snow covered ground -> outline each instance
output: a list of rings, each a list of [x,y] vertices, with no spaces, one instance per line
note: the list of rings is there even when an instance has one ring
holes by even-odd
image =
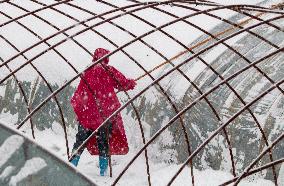
[[[119,173],[140,148],[142,144],[139,131],[137,127],[133,129],[132,122],[132,118],[124,112],[123,115],[126,126],[126,130],[130,146],[130,153],[125,156],[116,156],[112,157],[114,178],[105,177],[105,178],[99,176],[98,162],[97,157],[93,157],[86,151],[82,154],[78,169],[92,178],[99,185],[110,185]],[[35,60],[34,63],[51,83],[63,84],[67,80],[74,76],[75,73],[53,52],[50,52]],[[36,131],[36,140],[45,147],[51,150],[65,160],[67,159],[64,136],[62,128],[58,124],[54,123],[53,128],[45,131]],[[4,36],[15,44],[21,51],[32,44],[40,40],[29,33],[15,23],[11,23],[0,30],[0,34]],[[141,43],[137,42],[124,49],[128,52],[148,70],[161,63],[163,59]],[[143,153],[122,178],[118,185],[140,186],[147,185],[147,178],[145,162]],[[150,167],[152,178],[152,185],[156,186],[165,185],[180,166],[173,163],[170,164],[158,162],[150,158]],[[79,70],[83,70],[90,62],[91,57],[72,43],[71,40],[56,48]],[[154,33],[142,39],[158,50],[164,55],[169,58],[183,50],[183,48],[167,38],[163,33]],[[201,171],[194,169],[195,182],[202,186],[207,186],[217,185],[233,177],[232,175],[226,172],[211,170]],[[197,38],[202,35],[202,32],[177,22],[174,26],[163,29],[180,40],[186,45],[188,45]],[[111,65],[116,67],[129,77],[135,78],[143,74],[143,71],[136,66],[131,60],[121,53],[116,53],[111,58]],[[79,41],[91,51],[98,47],[104,47],[114,51],[116,47],[90,32],[87,32],[75,38]],[[96,29],[107,36],[119,46],[135,38],[108,24],[104,24]],[[152,29],[149,25],[135,20],[130,16],[125,16],[113,21],[139,36]],[[30,27],[43,38],[57,32],[54,28],[48,27],[34,17],[30,16],[27,18],[21,19],[20,22]],[[159,26],[174,19],[153,10],[149,9],[136,13],[157,26]],[[37,14],[46,18],[61,29],[76,23],[76,22],[58,14],[55,15],[50,9]],[[207,16],[203,15],[188,19],[208,31],[222,21],[210,18]],[[19,79],[32,81],[38,76],[31,67],[27,67],[16,74]],[[172,185],[191,185],[190,172],[187,167]],[[0,9],[12,17],[15,17],[25,12],[2,2]],[[0,46],[6,50],[0,51],[0,55],[5,61],[17,53],[0,39]],[[256,4],[262,2],[262,0],[212,0],[221,4]],[[71,15],[75,15],[77,19],[83,20],[91,16],[84,13],[79,13],[69,7],[61,5],[57,8]],[[252,182],[244,181],[239,184],[245,186],[252,185],[273,185],[273,183],[266,180],[257,179]],[[14,2],[23,6],[29,10],[33,10],[39,7],[38,5],[29,1],[23,1],[15,0]],[[132,96],[151,82],[147,77],[138,83],[138,87],[135,91],[129,92]],[[76,130],[69,128],[68,130],[69,148],[71,149],[75,139]],[[42,50],[48,47],[42,44],[26,54],[29,58],[34,56]],[[0,120],[7,121],[15,123],[17,116],[1,113]],[[174,12],[181,16],[188,14],[188,10],[183,10],[167,6],[163,8]],[[235,14],[233,11],[215,11],[214,14],[227,18]],[[15,59],[11,66],[12,70],[25,61],[23,57]],[[75,1],[74,4],[79,5],[85,8],[89,9],[90,0],[84,1]],[[105,11],[111,8],[99,4],[94,8],[96,13]],[[192,78],[196,77],[205,67],[201,65],[194,68],[195,74],[191,73]],[[121,6],[130,3],[123,0],[110,0],[111,3]],[[54,44],[66,36],[60,35],[48,41],[50,44]],[[83,28],[83,25],[66,32],[70,35]],[[213,61],[216,53],[215,50],[206,57]],[[0,16],[0,23],[7,21],[8,17]],[[9,71],[0,71],[0,78],[4,77]],[[280,1],[272,0],[267,2],[268,6]],[[27,134],[30,134],[28,124],[24,129]],[[156,153],[154,149],[150,149],[150,156]],[[154,77],[158,77],[159,71],[153,73]],[[43,2],[48,4],[54,1],[48,0]],[[146,132],[149,138],[149,132],[145,126]],[[215,48],[220,53],[220,47]],[[14,31],[21,33],[16,35]],[[123,101],[124,97],[120,95]],[[159,15],[159,19],[155,18]]]
[[[90,155],[87,150],[84,151],[81,157],[78,167],[79,170],[90,178],[99,185],[110,185],[124,168],[130,160],[136,153],[135,152],[142,146],[142,142],[138,139],[136,135],[138,132],[130,133],[129,126],[129,121],[133,120],[131,117],[125,114],[124,119],[126,123],[127,134],[130,144],[130,152],[124,156],[112,156],[113,176],[112,178],[99,176],[98,157]],[[43,146],[49,149],[59,157],[65,161],[67,160],[64,138],[64,134],[62,128],[55,123],[53,129],[43,131],[42,133],[37,131],[37,137],[36,141]],[[117,185],[122,186],[126,185],[133,186],[143,186],[148,185],[145,160],[143,153],[129,169],[125,175],[120,180]],[[157,163],[154,159],[150,159],[151,182],[153,186],[163,186],[167,184],[172,176],[174,175],[180,166],[179,164],[171,163]],[[227,172],[209,169],[202,171],[194,169],[194,173],[195,183],[199,186],[216,186],[225,182],[233,178],[233,175]],[[191,175],[190,170],[187,166],[178,177],[173,184],[175,186],[191,186]],[[274,186],[273,182],[255,177],[253,179],[245,180],[240,183],[240,186]],[[69,148],[72,148],[75,139],[74,138],[76,131],[72,129],[68,129]],[[150,157],[156,153],[155,149],[149,149],[149,155]]]

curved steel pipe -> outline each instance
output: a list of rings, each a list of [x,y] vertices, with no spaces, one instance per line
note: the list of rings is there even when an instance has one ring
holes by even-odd
[[[275,52],[272,53],[261,59],[256,62],[252,63],[245,68],[240,71],[239,71],[228,78],[227,78],[212,88],[201,96],[196,99],[192,103],[189,107],[186,108],[167,123],[165,127],[161,128],[147,143],[144,147],[142,147],[139,151],[129,163],[126,167],[121,173],[115,181],[114,184],[116,184],[118,180],[124,173],[133,162],[139,155],[143,150],[143,148],[147,147],[156,137],[174,122],[179,115],[184,114],[186,110],[190,109],[193,106],[199,101],[208,95],[215,90],[220,86],[236,76],[242,72],[257,64],[271,56],[280,52],[283,51],[283,47]],[[227,37],[204,49],[199,52],[182,63],[177,66],[180,66],[191,60],[197,56],[198,55],[215,46],[223,41],[227,40],[238,34],[239,33],[235,33]],[[247,29],[250,29],[262,24],[264,22],[257,24],[241,30],[238,32],[243,32]],[[168,72],[161,77],[155,80],[155,82],[158,81],[173,71],[174,71],[175,68],[174,68]],[[265,21],[271,21],[277,19],[273,18]],[[278,16],[277,18],[281,18],[284,17],[284,15],[282,16]],[[141,91],[146,91],[147,86],[146,88]],[[199,148],[198,153],[200,150]]]
[[[152,30],[140,36],[124,45],[112,52],[108,55],[106,56],[108,57],[114,53],[115,53],[119,50],[131,44],[135,41],[136,41],[141,38],[145,37],[145,36],[150,34],[154,32],[156,30]],[[64,39],[51,47],[48,47],[50,48],[46,50],[37,55],[30,60],[25,63],[24,65],[28,64],[29,63],[33,60],[35,59],[49,50],[53,48],[66,41],[68,39]],[[180,21],[180,19],[176,19],[178,20],[172,21],[164,25],[163,25],[159,27],[162,28],[174,23]],[[69,37],[67,38],[71,38],[74,37],[83,32],[91,28],[90,26],[88,29],[84,29]],[[214,9],[210,9],[210,11],[213,11],[220,8],[212,8]],[[84,70],[86,70],[90,68],[95,64],[90,65],[92,66],[86,67],[88,68]],[[203,12],[204,11],[201,11],[197,13],[195,14],[199,14]],[[193,16],[192,14],[190,15],[184,17],[187,17]],[[96,24],[91,27],[97,26],[96,25],[98,24]],[[75,77],[77,77],[81,74],[79,74]],[[16,71],[20,69],[19,67]],[[154,6],[152,5],[147,5],[150,6]],[[118,16],[113,16],[116,17]],[[7,75],[6,78],[8,77]],[[229,5],[228,7],[230,7]],[[232,7],[234,7],[233,5]]]
[[[52,49],[70,66],[77,74],[78,72],[74,67],[74,66],[67,61],[56,49]],[[132,107],[133,107],[136,114],[136,116],[139,122],[140,128],[141,129],[143,130],[141,122],[140,117],[138,114],[137,108],[132,103]],[[54,28],[58,30],[60,29],[58,28],[47,21],[38,16],[33,14],[35,16],[50,25]],[[72,40],[88,53],[91,55],[93,54],[89,51],[75,40]],[[61,13],[70,18],[78,22],[80,21],[76,19],[71,16],[68,16],[68,15],[61,12],[59,13]],[[147,170],[149,170],[149,167],[147,153],[145,154],[146,158]],[[66,148],[67,146],[67,150],[69,153],[68,141],[67,139]],[[144,139],[144,132],[142,131],[141,130],[142,134],[142,135]],[[149,185],[151,185],[150,182],[150,176],[148,173],[149,177]],[[21,10],[27,11],[27,10],[17,6],[17,7],[23,9]],[[36,35],[38,38],[43,39],[40,36]],[[68,37],[69,35],[66,34],[66,33],[62,33]],[[45,43],[49,46],[51,45],[46,42]],[[66,135],[65,135],[67,138],[66,130],[64,130]],[[15,4],[11,3],[9,3],[15,6],[16,6]],[[128,94],[124,91],[127,95],[130,98]],[[98,34],[99,34],[96,30],[95,32]],[[82,24],[85,26],[88,26],[84,24]],[[41,5],[45,5],[43,4],[41,3]],[[33,31],[28,30],[31,32]],[[21,25],[23,26],[22,23]],[[68,157],[69,159],[69,154]],[[25,28],[27,28],[26,26]],[[108,41],[110,41],[109,39]],[[52,90],[51,92],[53,92]]]
[[[253,7],[241,6],[241,10],[257,10],[260,8],[256,6]],[[280,15],[280,11],[276,11],[266,10],[264,9],[261,11],[265,12],[272,13],[272,12],[276,14],[279,13]],[[270,42],[271,43],[270,45],[277,49],[277,46],[279,50],[276,51],[283,51],[283,48],[280,48],[276,45],[274,43]],[[271,23],[271,19],[270,21],[265,20],[267,21],[263,21],[262,24],[267,23],[268,25],[273,27],[273,25],[275,24]],[[123,51],[123,48],[127,46],[126,44],[125,46],[117,47],[117,51],[116,51],[112,53],[116,53],[118,51]],[[274,81],[266,74],[264,74],[264,77],[272,83],[274,83]],[[257,64],[253,64],[252,66],[261,73],[263,71],[256,66],[255,65]],[[142,38],[146,36],[146,35],[144,36],[140,36],[139,35],[138,40],[130,41],[132,42],[141,41]],[[129,103],[129,101],[125,104],[134,104],[131,102],[137,98],[132,99],[131,98]],[[154,80],[153,82],[154,84],[149,85],[151,86],[159,82],[159,81]],[[283,90],[278,86],[276,86],[282,93],[283,95]],[[58,89],[56,91],[52,92],[51,96],[52,95],[56,95],[58,93],[55,93]],[[269,44],[268,41],[269,43],[268,39],[266,42],[264,37],[262,40],[263,41]],[[157,30],[161,31],[162,30],[160,29],[164,27],[159,28],[158,26]],[[57,46],[52,46],[48,48],[51,48],[53,49]],[[226,82],[222,84],[227,84],[229,85],[228,81],[224,81]],[[181,21],[186,21],[185,18],[182,18]],[[246,110],[248,110],[250,113],[249,107],[247,107]],[[27,117],[31,117],[32,113],[27,116]],[[255,122],[258,123],[257,119],[255,117]],[[230,9],[234,10],[236,8],[232,8],[232,7],[228,9]],[[247,28],[245,29],[242,30],[250,31]],[[179,70],[178,67],[172,69]],[[76,35],[67,38],[72,38],[76,36]],[[199,54],[198,54],[194,57],[199,57]],[[208,67],[212,70],[210,64]],[[105,121],[109,120],[111,118],[107,118]],[[116,18],[110,18],[109,20],[115,19]],[[202,13],[206,14],[209,12],[204,12]],[[245,60],[249,63],[251,63],[252,62]],[[264,134],[264,138],[266,138],[265,135],[265,133],[262,134]],[[156,53],[159,55],[158,50]],[[223,9],[226,6],[222,6]],[[215,44],[219,42],[217,42],[213,45],[217,46]],[[206,96],[204,96],[204,99],[206,99]],[[68,83],[64,85],[71,84],[69,83]],[[157,7],[153,6],[151,6],[155,8]],[[262,130],[260,126],[259,128],[261,130]],[[178,43],[177,41],[179,40],[176,40],[177,44]],[[262,19],[258,19],[256,20],[260,20]],[[148,33],[148,35],[150,34],[152,33]],[[209,48],[211,47],[207,47],[207,49]],[[13,75],[14,75],[13,71],[12,74]],[[165,74],[162,76],[166,76]],[[234,88],[232,91],[234,92]],[[221,129],[225,129],[225,127]],[[268,151],[271,149],[267,149]],[[130,12],[126,13],[129,14],[129,13]],[[92,26],[91,30],[93,28]],[[221,44],[223,42],[222,40]],[[153,49],[150,47],[149,47],[149,48]],[[90,67],[91,66],[87,67],[90,68]],[[79,74],[80,73],[76,74],[79,75]],[[63,89],[62,87],[61,91]],[[122,108],[124,106],[123,104]],[[178,115],[177,113],[176,117]],[[220,115],[216,114],[218,115],[217,117]],[[171,37],[170,34],[169,36]],[[98,63],[100,62],[99,60]],[[3,66],[2,63],[1,65]],[[109,22],[111,21],[107,21]],[[102,21],[101,23],[103,23]],[[256,36],[258,36],[257,34]],[[186,63],[185,61],[184,63]],[[71,80],[70,82],[72,82]],[[265,141],[267,141],[266,139]],[[131,13],[130,14],[131,16]],[[253,118],[253,115],[252,116]],[[240,178],[241,180],[241,177]]]
[[[236,118],[245,111],[245,110],[256,102],[267,94],[273,90],[278,87],[278,88],[282,89],[279,86],[284,83],[284,79],[280,80],[282,81],[279,81],[272,86],[268,89],[265,90],[265,91],[243,107],[229,119],[216,130],[199,146],[185,162],[177,172],[172,178],[168,184],[169,185],[171,185],[177,176],[182,170],[186,165],[186,162],[190,161],[194,156],[196,156],[199,151],[207,144],[224,128],[229,124]],[[284,50],[284,47],[272,53],[268,56],[270,57]],[[247,69],[250,65],[234,74],[234,76]],[[226,80],[227,81],[228,81],[234,77],[232,76]],[[254,62],[254,63],[258,63],[264,60],[262,59],[263,60],[259,61]],[[190,106],[186,106],[188,107],[184,110],[188,110]],[[243,177],[240,176],[238,180],[239,180]],[[281,138],[281,140],[283,136],[284,138],[284,134],[283,134]],[[270,150],[269,149],[268,147],[266,151]],[[224,84],[224,81],[222,81],[222,84]],[[209,92],[211,92],[212,88]],[[208,94],[207,92],[205,95]],[[265,59],[267,59],[266,56]]]
[[[13,74],[13,78],[14,78],[19,88],[21,93],[23,96],[26,107],[29,114],[30,114],[31,110],[30,108],[29,101],[25,93],[25,92],[21,83],[18,79],[15,74]],[[32,135],[33,139],[35,139],[34,130],[34,124],[32,120],[32,118],[30,118],[31,127]],[[16,49],[15,46],[4,37],[1,34],[0,37],[1,38],[7,43],[15,49]],[[12,72],[12,70],[9,66],[9,65],[5,64],[7,65],[5,65],[7,69],[11,72]],[[0,61],[3,62],[5,61],[0,57]],[[1,14],[1,10],[0,12]],[[23,57],[25,57],[24,55]]]

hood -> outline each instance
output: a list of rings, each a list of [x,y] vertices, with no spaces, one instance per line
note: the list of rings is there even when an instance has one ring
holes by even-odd
[[[94,53],[93,58],[92,62],[93,61],[94,62],[106,55],[110,53],[110,51],[106,49],[102,48],[97,48]],[[109,58],[105,58],[102,62],[106,63],[107,65],[109,61]]]

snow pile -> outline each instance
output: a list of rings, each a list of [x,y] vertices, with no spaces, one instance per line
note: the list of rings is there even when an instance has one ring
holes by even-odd
[[[26,161],[24,165],[21,169],[17,174],[17,175],[11,177],[9,184],[9,185],[14,186],[15,186],[22,180],[28,177],[28,176],[36,173],[48,165],[46,163],[42,158],[37,157],[33,157],[33,158]]]
[[[2,172],[0,176],[0,180],[4,180],[6,177],[10,175],[15,168],[14,166],[7,166]]]
[[[0,150],[0,167],[2,167],[9,159],[22,145],[24,141],[23,137],[17,135],[13,135],[11,136],[5,140],[3,144],[1,145]]]
[[[115,179],[140,148],[143,144],[140,137],[140,131],[137,126],[133,126],[133,118],[125,113],[123,113],[128,140],[130,147],[130,151],[127,155],[121,156],[112,156],[113,179],[108,176],[102,178],[99,174],[99,169],[98,156],[91,156],[86,149],[82,155],[78,166],[78,170],[86,175],[99,185],[111,185]],[[52,129],[41,131],[36,131],[36,141],[41,145],[45,146],[57,155],[67,163],[67,157],[63,131],[58,124],[54,123]],[[156,159],[151,157],[158,151],[152,148],[148,148],[149,161],[151,176],[151,183],[155,186],[163,186],[167,184],[170,179],[176,172],[181,165],[174,163],[164,163],[160,161],[156,161]],[[129,168],[125,174],[120,180],[117,185],[123,186],[124,185],[130,185],[141,186],[148,185],[144,152],[142,153]],[[201,186],[216,186],[233,178],[233,177],[230,173],[223,171],[218,171],[209,168],[201,171],[194,168],[194,173],[195,183]],[[173,184],[175,186],[191,185],[191,177],[190,170],[187,166],[177,178]],[[244,179],[240,184],[240,186],[244,186],[265,185],[270,186],[274,185],[271,181],[262,179],[261,177],[254,177],[254,179],[248,180]],[[71,149],[75,140],[76,129],[68,128],[69,149]],[[145,127],[146,138],[149,138],[149,128]],[[143,125],[148,126],[145,123]]]

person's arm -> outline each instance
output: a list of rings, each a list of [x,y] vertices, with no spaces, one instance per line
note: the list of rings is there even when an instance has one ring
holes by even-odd
[[[113,67],[110,67],[110,71],[111,73],[110,75],[113,79],[114,77],[114,84],[115,88],[121,91],[125,90],[125,91],[127,90],[134,89],[134,88],[136,84],[136,82],[132,79],[127,79],[123,74]]]

